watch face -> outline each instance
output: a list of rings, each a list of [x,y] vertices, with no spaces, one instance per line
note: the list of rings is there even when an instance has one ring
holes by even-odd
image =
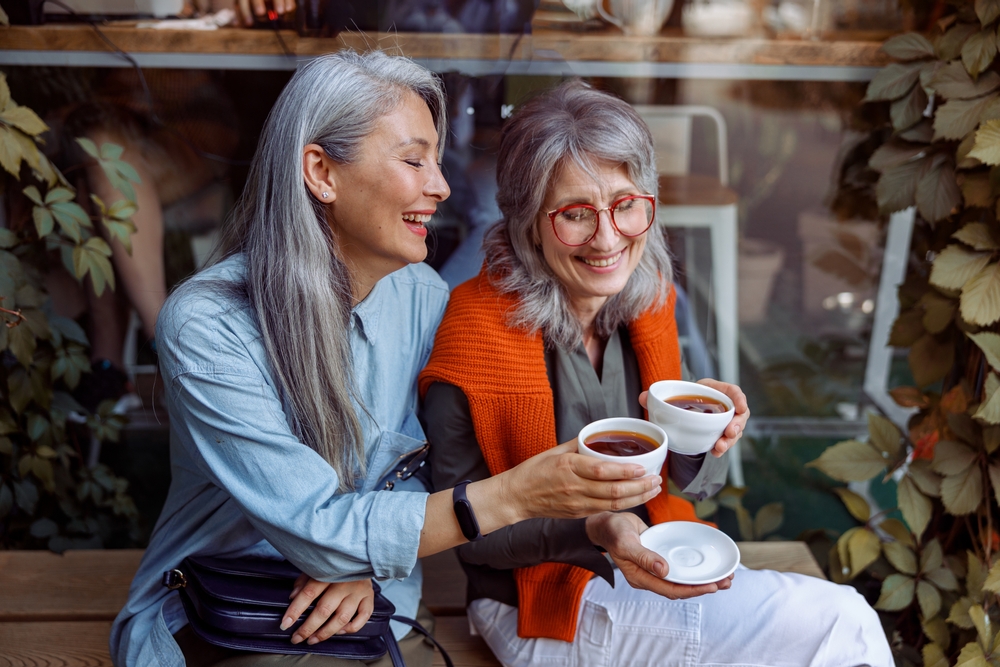
[[[471,541],[479,538],[479,528],[470,504],[467,500],[460,500],[455,502],[454,509],[458,522],[464,536]]]

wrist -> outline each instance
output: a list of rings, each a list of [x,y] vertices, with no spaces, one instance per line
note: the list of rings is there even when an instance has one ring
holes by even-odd
[[[606,540],[605,529],[609,512],[602,512],[586,517],[585,524],[586,534],[592,545],[604,549],[605,547],[604,543]]]
[[[475,511],[479,521],[480,530],[484,535],[503,527],[517,523],[527,517],[523,516],[523,509],[517,499],[507,492],[507,488],[504,479],[506,475],[502,474],[469,484],[466,488],[466,494]]]

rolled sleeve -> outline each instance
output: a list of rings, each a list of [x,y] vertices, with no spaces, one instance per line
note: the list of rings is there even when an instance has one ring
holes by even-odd
[[[416,563],[420,533],[424,524],[427,494],[423,493],[396,491],[392,492],[374,492],[375,499],[368,516],[368,545],[369,557],[375,577],[379,580],[401,578],[408,575]],[[416,539],[400,539],[399,534],[410,536],[415,535]]]

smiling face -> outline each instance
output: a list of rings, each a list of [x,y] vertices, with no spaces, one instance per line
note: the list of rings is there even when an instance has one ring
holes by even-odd
[[[347,165],[330,162],[329,168],[333,183],[330,225],[354,280],[362,286],[361,299],[378,280],[408,264],[422,261],[426,256],[426,226],[438,205],[449,196],[450,190],[438,166],[437,148],[439,139],[432,116],[425,102],[414,93],[409,93],[395,110],[379,119],[373,132],[363,139],[357,159]]]
[[[623,196],[642,193],[629,179],[625,165],[602,161],[594,161],[595,179],[574,162],[566,161],[550,183],[542,208],[537,217],[536,228],[544,260],[567,291],[572,309],[586,327],[608,299],[623,290],[641,258],[646,242],[646,234],[631,238],[620,235],[611,223],[609,211],[600,212],[598,233],[588,244],[576,247],[567,246],[556,237],[547,212],[572,204],[588,204],[601,210]]]

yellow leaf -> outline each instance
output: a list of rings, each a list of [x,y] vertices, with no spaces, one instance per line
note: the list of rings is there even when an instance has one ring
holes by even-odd
[[[989,264],[990,258],[990,252],[971,252],[957,245],[949,245],[936,256],[933,263],[930,279],[931,284],[943,289],[956,291],[960,290]]]
[[[911,527],[913,534],[919,539],[930,520],[932,507],[930,500],[919,491],[911,479],[904,477],[897,486],[897,503],[907,524]]]
[[[908,547],[899,542],[889,542],[882,544],[882,549],[888,561],[902,574],[915,575],[917,572],[917,561],[914,552]]]
[[[963,46],[961,54],[963,63],[970,75],[974,78],[987,69],[997,54],[996,37],[992,29],[984,29],[970,36]]]
[[[923,618],[932,618],[936,616],[940,610],[941,606],[941,595],[935,587],[925,581],[918,581],[916,588],[916,593],[921,612]]]
[[[36,136],[49,130],[49,128],[37,115],[34,111],[27,107],[10,105],[0,113],[0,121],[17,128],[31,136]]]
[[[844,487],[833,488],[833,490],[840,498],[849,512],[854,518],[863,523],[867,523],[870,518],[870,508],[866,500],[859,495]]]
[[[880,542],[877,536],[867,528],[861,528],[851,535],[848,545],[850,556],[851,576],[854,577],[870,564],[877,560],[881,552]]]
[[[969,597],[962,597],[952,605],[947,621],[964,629],[973,629],[974,625],[969,615],[968,611],[973,602]]]
[[[1000,119],[992,119],[984,122],[976,132],[974,146],[967,156],[979,160],[990,165],[1000,165]]]
[[[835,444],[824,451],[820,458],[806,464],[807,466],[817,468],[831,477],[840,481],[865,481],[872,478],[886,467],[887,461],[883,454],[870,445],[854,440],[850,440]]]
[[[979,603],[983,600],[982,592],[985,582],[988,577],[988,572],[982,561],[972,552],[967,550],[966,594],[975,602]]]
[[[878,524],[879,528],[892,537],[901,544],[911,548],[915,546],[912,535],[907,527],[900,521],[894,518],[884,520]]]
[[[924,645],[922,649],[922,654],[924,667],[949,667],[948,661],[942,649],[937,644],[932,642]]]
[[[1000,249],[1000,244],[997,243],[986,224],[978,222],[970,223],[965,225],[952,236],[957,239],[979,251],[991,251]]]
[[[962,318],[971,324],[982,326],[987,326],[1000,319],[1000,264],[993,263],[983,269],[964,286],[960,300],[960,310]]]
[[[12,131],[5,127],[0,126],[0,165],[9,173],[18,178],[20,174],[20,166],[22,158],[20,143],[15,135],[16,130]]]
[[[982,403],[973,416],[977,419],[981,420],[989,424],[1000,424],[1000,391],[996,391],[998,382],[996,374],[991,372],[987,377],[986,400]]]
[[[925,619],[922,623],[922,627],[924,634],[940,647],[946,650],[950,644],[951,635],[945,620],[941,617],[937,617],[929,620]]]
[[[989,667],[982,649],[980,645],[974,641],[964,646],[958,658],[955,667]]]
[[[969,615],[977,631],[983,646],[989,646],[993,637],[993,634],[989,618],[981,606],[977,605],[972,605],[969,610]]]
[[[990,569],[982,588],[994,593],[1000,593],[1000,560],[998,560]]]
[[[993,369],[1000,370],[1000,334],[989,332],[984,332],[976,334],[967,334],[970,339],[980,348],[986,357],[987,361]]]
[[[994,201],[989,180],[989,174],[981,172],[965,174],[961,179],[960,187],[963,195],[963,199],[966,207],[973,207],[988,208],[992,207]]]

